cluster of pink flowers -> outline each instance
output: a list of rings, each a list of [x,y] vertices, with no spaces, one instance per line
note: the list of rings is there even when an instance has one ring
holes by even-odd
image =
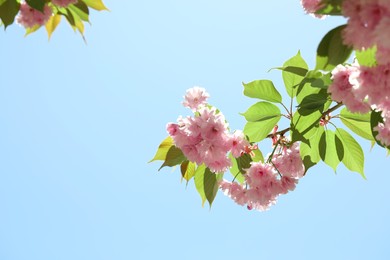
[[[344,42],[358,50],[365,49],[375,46],[377,47],[377,60],[378,64],[385,64],[390,63],[390,34],[388,33],[390,26],[390,1],[386,0],[344,0],[342,6],[342,12],[344,16],[349,18],[347,26],[343,33]]]
[[[52,0],[52,3],[57,6],[66,8],[67,7],[71,4],[74,4],[78,2],[78,0]]]
[[[282,151],[279,153],[272,156],[270,163],[255,162],[251,163],[251,167],[246,171],[245,178],[245,184],[241,185],[235,182],[221,181],[220,187],[224,193],[235,201],[238,205],[247,205],[247,209],[254,209],[262,211],[268,210],[270,206],[276,203],[277,197],[282,194],[286,194],[290,191],[294,190],[299,178],[303,177],[305,170],[302,160],[299,153],[299,143],[295,143],[289,148],[282,146]]]
[[[45,11],[41,12],[29,6],[26,2],[22,2],[20,7],[20,11],[18,16],[17,18],[17,22],[26,28],[31,28],[37,26],[41,26],[45,24],[48,21],[52,14],[52,10],[47,4],[44,6],[44,10]]]
[[[304,9],[306,13],[310,14],[318,18],[323,18],[324,16],[319,14],[315,14],[317,11],[324,7],[324,5],[322,2],[322,0],[301,0],[301,4]]]
[[[203,88],[195,87],[187,91],[183,104],[195,111],[195,116],[179,117],[176,123],[167,123],[167,130],[169,134],[173,139],[175,146],[177,146],[190,161],[195,162],[199,165],[204,163],[212,172],[225,172],[231,165],[231,160],[227,157],[227,153],[231,152],[234,157],[238,157],[245,153],[250,144],[245,138],[244,134],[240,130],[230,135],[226,121],[222,113],[218,112],[215,108],[207,106],[207,99],[209,95]]]
[[[375,130],[379,132],[377,139],[381,141],[384,145],[389,146],[390,144],[390,64],[382,65],[378,65],[374,67],[370,67],[360,66],[356,63],[351,66],[338,65],[332,72],[333,83],[329,86],[328,91],[331,95],[333,100],[344,103],[351,112],[362,113],[368,112],[372,109],[382,112],[382,116],[384,119],[384,123],[379,125]]]

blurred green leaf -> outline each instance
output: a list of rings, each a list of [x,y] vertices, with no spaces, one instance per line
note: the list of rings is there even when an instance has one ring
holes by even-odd
[[[44,12],[44,7],[46,3],[46,0],[26,0],[27,4],[31,7],[41,12]]]
[[[373,67],[377,65],[376,58],[376,54],[377,50],[376,46],[363,50],[357,50],[355,51],[356,57],[360,66]]]
[[[336,135],[341,141],[343,145],[344,151],[344,157],[342,160],[343,164],[351,171],[357,172],[358,173],[364,178],[366,178],[364,174],[364,154],[362,149],[358,142],[346,131],[344,129],[338,128],[336,130]]]
[[[5,29],[14,22],[15,16],[18,14],[20,6],[20,2],[19,4],[16,0],[5,0],[0,6],[0,18],[2,22],[4,25]]]
[[[73,11],[73,13],[77,15],[82,21],[89,22],[89,11],[88,6],[84,3],[80,1],[79,1],[75,4],[69,5],[69,7],[68,8]]]
[[[271,80],[256,80],[246,84],[244,83],[243,82],[244,90],[244,95],[252,98],[256,98],[268,101],[277,103],[281,103],[282,102],[282,98],[280,94],[277,90]]]
[[[341,10],[342,0],[323,0],[322,2],[324,5],[325,6],[316,12],[317,14],[332,15],[342,15]]]
[[[48,34],[49,39],[50,39],[53,32],[54,32],[61,20],[61,15],[57,14],[56,14],[52,16],[51,16],[47,23],[45,25],[46,30]]]
[[[344,45],[342,37],[342,32],[347,25],[343,25],[335,28],[330,31],[324,36],[319,45],[317,49],[316,70],[321,70],[330,71],[338,65],[343,63],[349,58],[351,54],[353,49],[346,45]]]
[[[101,0],[82,0],[82,2],[83,2],[88,6],[96,10],[100,11],[104,10],[108,10],[108,9],[103,3]]]

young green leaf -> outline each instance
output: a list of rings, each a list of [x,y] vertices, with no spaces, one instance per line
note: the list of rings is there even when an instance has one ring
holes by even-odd
[[[346,131],[344,129],[338,128],[336,130],[336,136],[339,138],[343,145],[344,149],[344,158],[342,159],[342,163],[351,171],[357,172],[358,173],[364,178],[365,178],[364,171],[364,154],[362,149],[358,142]]]
[[[165,161],[159,169],[160,171],[163,167],[168,166],[170,167],[178,165],[185,161],[187,159],[182,152],[181,149],[180,149],[175,146],[171,146],[168,151],[166,155]]]
[[[340,160],[341,154],[345,153],[343,152],[345,151],[337,151],[335,135],[335,133],[330,130],[325,130],[327,131],[324,131],[320,139],[319,146],[319,152],[321,159],[335,171],[342,158]],[[340,145],[340,143],[337,144]]]
[[[180,168],[181,170],[182,178],[186,180],[188,184],[192,177],[193,178],[195,174],[195,170],[196,166],[195,163],[191,162],[187,160],[182,163]]]
[[[244,95],[252,98],[256,98],[268,101],[277,103],[281,103],[282,102],[282,98],[280,94],[277,90],[271,80],[256,80],[246,84],[244,83],[243,82],[244,90]]]
[[[171,136],[168,136],[167,138],[163,140],[159,146],[157,151],[155,155],[152,160],[149,161],[149,163],[157,160],[165,160],[168,152],[171,147],[174,146],[173,140]]]
[[[52,16],[51,16],[47,23],[46,23],[45,27],[48,34],[48,38],[50,39],[53,32],[54,32],[61,20],[61,15],[57,14],[56,14]]]
[[[299,51],[295,56],[286,61],[283,65],[284,68],[291,67],[299,68],[304,71],[306,71],[305,75],[300,75],[296,73],[292,72],[291,72],[286,69],[282,71],[282,76],[287,92],[290,97],[294,97],[296,95],[296,91],[294,90],[302,81],[308,70],[308,67],[306,63],[302,57],[301,56]]]
[[[356,57],[360,66],[362,66],[371,67],[376,66],[377,62],[376,61],[376,54],[377,50],[376,46],[363,50],[357,50],[355,51]]]
[[[321,70],[330,71],[338,65],[344,63],[348,59],[351,54],[353,49],[343,43],[342,32],[347,25],[343,25],[335,28],[330,31],[324,36],[319,45],[317,49],[316,70]]]
[[[195,173],[195,185],[197,190],[201,197],[202,201],[202,207],[203,207],[206,200],[207,200],[211,208],[211,206],[213,201],[216,196],[218,189],[219,185],[219,181],[223,179],[223,173],[217,174],[211,172],[209,168],[206,168],[203,163],[201,166],[199,166]]]
[[[340,112],[339,116],[342,123],[346,126],[356,134],[368,140],[373,141],[375,140],[372,134],[371,127],[370,119],[371,117],[371,112],[365,114],[355,113],[350,112],[347,108],[343,108]]]
[[[83,2],[88,6],[94,9],[99,11],[106,10],[108,11],[108,9],[103,3],[101,0],[82,0],[82,2]]]
[[[280,117],[281,113],[279,108],[273,104],[268,102],[258,102],[250,107],[247,111],[241,114],[242,115],[243,115],[248,122],[254,122],[265,121],[276,117]]]
[[[259,142],[266,138],[269,133],[271,132],[275,125],[279,122],[280,118],[280,116],[278,117],[271,118],[269,119],[264,121],[254,122],[250,122],[246,123],[246,124],[243,131],[245,135],[249,136],[248,137],[251,142]]]

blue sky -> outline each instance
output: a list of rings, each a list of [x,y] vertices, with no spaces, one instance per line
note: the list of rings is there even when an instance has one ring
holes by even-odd
[[[241,83],[257,79],[272,79],[279,90],[283,90],[280,72],[267,70],[280,65],[299,50],[312,68],[314,63],[316,46],[326,32],[345,21],[341,18],[315,19],[303,13],[298,1],[203,1],[122,1],[105,1],[111,12],[91,13],[92,26],[86,26],[87,44],[64,23],[53,35],[49,43],[43,29],[25,38],[22,28],[14,24],[1,34],[0,100],[0,260],[103,259],[269,259],[389,259],[390,213],[389,162],[385,152],[376,146],[371,152],[369,144],[359,139],[366,154],[366,180],[340,166],[336,174],[328,167],[322,164],[310,170],[307,176],[301,180],[295,191],[279,198],[278,203],[266,212],[249,211],[235,204],[220,192],[211,210],[201,207],[201,201],[192,184],[180,183],[180,172],[165,168],[158,173],[159,163],[147,163],[153,156],[159,143],[166,137],[165,124],[189,113],[180,103],[186,89],[198,85],[205,87],[211,95],[210,102],[222,111],[233,129],[243,128],[244,119],[238,114],[255,102],[243,96]],[[270,149],[263,145],[264,154]]]

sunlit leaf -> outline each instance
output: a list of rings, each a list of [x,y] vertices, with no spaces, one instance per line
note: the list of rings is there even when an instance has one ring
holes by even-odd
[[[193,178],[195,174],[196,164],[187,160],[182,163],[180,168],[181,170],[182,178],[186,180],[187,182]]]
[[[325,130],[322,135],[320,139],[319,146],[319,152],[321,159],[335,171],[342,158],[340,160],[341,154],[340,157],[341,151],[338,154],[336,146],[335,133],[330,130]],[[343,151],[342,151],[343,154],[345,152]]]
[[[284,69],[290,67],[296,69],[291,72],[286,69],[283,70],[282,73],[283,80],[288,94],[290,97],[294,97],[296,94],[296,90],[294,90],[302,81],[308,70],[308,67],[306,63],[302,57],[301,56],[299,51],[295,56],[286,61],[283,65]],[[300,71],[298,70],[305,71],[306,71],[304,75],[295,72]]]
[[[46,23],[45,27],[48,34],[49,39],[50,39],[53,32],[54,32],[61,20],[61,15],[56,14],[52,16],[51,16],[47,23]]]
[[[371,112],[366,114],[354,113],[350,112],[347,108],[343,108],[340,112],[340,116],[339,114],[340,119],[343,123],[345,125],[351,130],[358,135],[368,140],[373,141],[375,140],[373,136],[372,135],[370,119],[371,119]]]
[[[247,121],[251,122],[255,122],[268,120],[276,117],[280,117],[281,113],[279,108],[273,104],[268,102],[258,102],[250,107],[247,111],[241,114],[242,115],[244,116]]]
[[[170,167],[175,166],[180,164],[183,162],[187,159],[182,152],[181,149],[180,149],[175,146],[171,146],[168,151],[166,155],[166,157],[163,164],[162,165],[159,169],[160,171],[163,167],[168,166]]]
[[[100,11],[105,10],[109,10],[103,3],[101,0],[82,0],[86,5],[96,10]]]
[[[317,70],[322,69],[320,70],[330,71],[338,65],[344,63],[348,59],[352,52],[352,48],[348,46],[343,43],[342,35],[342,31],[343,31],[346,25],[342,25],[333,29],[326,34],[321,41],[317,49],[316,68]]]
[[[157,151],[155,155],[152,160],[149,161],[149,163],[157,160],[162,160],[164,161],[168,152],[170,148],[174,145],[172,137],[168,136],[167,138],[163,140],[159,146]]]
[[[244,83],[243,82],[244,88],[244,95],[253,98],[257,98],[268,101],[277,103],[281,103],[282,102],[282,98],[280,94],[277,90],[271,80],[256,80],[246,84]]]
[[[351,171],[357,172],[358,173],[364,178],[365,178],[364,171],[364,154],[362,149],[358,142],[346,131],[344,129],[338,128],[336,130],[336,134],[343,144],[344,150],[344,158],[342,159],[342,163]]]
[[[372,67],[377,65],[376,57],[376,54],[377,50],[376,46],[363,50],[357,50],[355,51],[356,57],[360,66]]]
[[[89,22],[89,11],[88,6],[84,3],[80,1],[79,1],[75,4],[73,4],[68,7],[69,9],[73,11],[73,13],[78,15],[78,16],[82,21]]]

